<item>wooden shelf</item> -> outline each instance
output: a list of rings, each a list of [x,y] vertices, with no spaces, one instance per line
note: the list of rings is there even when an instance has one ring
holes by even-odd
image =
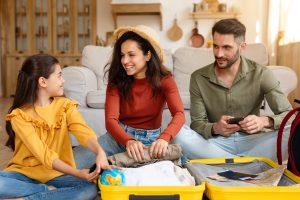
[[[63,33],[57,34],[57,37],[66,37],[66,38],[70,37],[69,32],[67,32]]]
[[[28,14],[25,12],[16,12],[16,15],[19,16],[26,16]]]
[[[40,15],[45,16],[47,16],[48,13],[44,12],[40,13],[42,12],[36,12],[35,15],[40,16]]]
[[[69,16],[69,13],[67,12],[57,12],[57,16],[61,16],[59,17],[64,16]]]
[[[42,34],[36,33],[35,36],[38,37],[47,37],[47,34]]]
[[[113,17],[115,28],[117,28],[117,17],[121,15],[158,15],[160,18],[160,27],[161,31],[163,27],[162,17],[161,4],[159,3],[143,3],[139,4],[111,4],[111,10]]]
[[[192,12],[194,13],[190,13],[190,16],[194,19],[217,19],[234,18],[239,18],[237,17],[241,14],[240,13],[232,12]]]
[[[17,38],[27,37],[27,34],[26,33],[22,33],[22,34],[19,33],[17,34],[16,35]]]
[[[83,47],[90,44],[96,44],[96,0],[75,1],[67,0],[62,1],[56,0],[44,0],[40,1],[32,0],[9,0],[5,5],[9,11],[7,14],[6,24],[9,25],[7,29],[7,49],[5,53],[5,63],[3,71],[4,75],[4,96],[8,97],[14,95],[16,84],[17,76],[23,62],[28,56],[41,52],[45,52],[57,57],[63,67],[72,65],[75,66],[80,65],[81,53]],[[40,7],[43,1],[42,10]],[[22,7],[20,3],[22,1]]]
[[[89,33],[78,33],[78,36],[81,37],[88,37],[89,35]]]
[[[78,14],[77,12],[78,16],[87,16],[91,15],[87,12],[78,12]]]

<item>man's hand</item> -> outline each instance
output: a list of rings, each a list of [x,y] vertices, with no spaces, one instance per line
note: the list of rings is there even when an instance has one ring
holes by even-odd
[[[153,158],[161,158],[165,156],[167,150],[168,144],[168,142],[162,139],[157,139],[156,141],[151,144],[150,149],[150,156]]]
[[[231,135],[233,133],[241,129],[241,127],[239,125],[235,124],[228,124],[226,121],[231,118],[234,118],[231,116],[222,116],[218,122],[214,124],[212,129],[214,134],[221,135],[227,137]]]
[[[257,115],[249,115],[242,121],[239,124],[243,131],[244,131],[249,134],[254,134],[260,131],[264,128],[268,128],[272,126],[273,122],[273,121],[271,118],[263,116],[264,117],[255,116]]]
[[[144,158],[144,150],[145,146],[140,142],[135,140],[128,140],[126,144],[126,149],[129,156],[130,157],[134,159],[136,161],[137,161],[141,162]]]

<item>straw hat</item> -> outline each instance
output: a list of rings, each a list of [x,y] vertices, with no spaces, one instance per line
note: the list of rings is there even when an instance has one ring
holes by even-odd
[[[127,26],[121,27],[119,28],[114,31],[114,36],[116,40],[120,38],[124,33],[131,31],[137,34],[143,38],[150,42],[151,46],[152,45],[160,59],[161,59],[161,63],[163,60],[163,50],[159,42],[159,37],[156,31],[149,27],[144,25],[139,25],[134,27],[132,26]]]

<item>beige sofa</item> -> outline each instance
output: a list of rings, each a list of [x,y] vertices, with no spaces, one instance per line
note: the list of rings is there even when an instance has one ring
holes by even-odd
[[[63,69],[63,74],[65,81],[66,79],[64,90],[66,96],[79,102],[79,110],[89,126],[95,131],[97,135],[101,135],[106,132],[104,114],[104,108],[106,83],[103,78],[105,65],[109,62],[113,48],[108,47],[90,46],[86,46],[83,51],[82,58],[82,66],[71,66]],[[183,47],[176,50],[173,54],[169,51],[165,49],[165,60],[164,64],[171,70],[180,92],[181,97],[184,105],[186,118],[186,124],[190,125],[189,107],[190,109],[189,82],[191,73],[197,69],[213,62],[214,60],[212,49],[202,48]],[[287,96],[297,86],[297,77],[293,70],[289,68],[281,66],[268,66],[274,73],[276,77],[280,82],[282,88]],[[268,64],[268,55],[265,47],[261,44],[250,44],[243,53],[247,57],[261,64],[266,65]],[[162,127],[166,126],[170,120],[170,112],[166,109],[164,109]],[[267,105],[260,114],[264,115],[271,112]],[[77,141],[73,139],[73,145],[78,145]]]

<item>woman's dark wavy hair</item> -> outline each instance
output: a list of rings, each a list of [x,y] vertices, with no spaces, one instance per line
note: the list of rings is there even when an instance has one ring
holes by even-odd
[[[153,96],[158,95],[161,91],[161,85],[160,81],[162,77],[172,74],[163,64],[154,48],[149,41],[143,38],[135,32],[129,31],[121,36],[116,42],[114,46],[111,63],[106,64],[105,77],[109,78],[108,79],[108,86],[117,88],[120,94],[122,100],[128,100],[130,103],[132,99],[131,92],[132,86],[134,78],[133,76],[127,76],[126,72],[121,63],[121,46],[125,41],[130,40],[134,41],[138,44],[138,48],[141,49],[144,55],[147,55],[150,50],[151,56],[150,60],[147,63],[146,77],[153,90]]]
[[[49,78],[50,74],[54,72],[55,68],[54,65],[59,63],[55,57],[45,54],[38,54],[29,57],[24,61],[18,75],[16,89],[14,98],[13,103],[7,113],[11,113],[14,109],[23,107],[28,106],[33,106],[35,101],[37,100],[38,88],[38,80],[40,77]],[[10,122],[11,121],[6,121],[6,130],[9,137],[5,145],[11,147],[14,151],[15,147],[15,133]]]

